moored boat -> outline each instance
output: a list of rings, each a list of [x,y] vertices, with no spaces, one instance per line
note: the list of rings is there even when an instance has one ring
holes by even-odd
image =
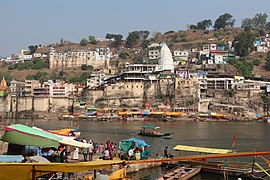
[[[195,166],[185,165],[181,165],[169,171],[164,175],[163,175],[155,180],[174,180],[176,179],[187,180],[197,175],[201,170],[201,166]]]

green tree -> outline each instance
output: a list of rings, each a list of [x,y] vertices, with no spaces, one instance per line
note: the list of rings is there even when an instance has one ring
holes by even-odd
[[[253,28],[253,19],[249,18],[246,18],[242,20],[241,28],[247,30],[249,30]]]
[[[28,46],[28,47],[30,51],[29,55],[30,54],[34,54],[38,48],[38,46],[36,45],[32,45]]]
[[[125,43],[126,47],[133,47],[135,45],[136,41],[140,39],[140,35],[138,31],[132,31],[134,32],[129,32],[129,34],[126,40],[126,45]]]
[[[89,43],[91,44],[95,44],[96,45],[97,44],[97,40],[96,40],[95,36],[90,35],[88,38]]]
[[[149,40],[143,40],[141,44],[142,49],[143,48],[147,48],[149,44]]]
[[[113,46],[117,48],[118,47],[122,44],[122,40],[123,36],[120,34],[106,34],[106,38],[105,36],[106,39],[111,39],[112,40],[113,39],[114,40],[113,45]]]
[[[235,50],[236,54],[242,57],[244,57],[246,56],[253,50],[254,46],[253,44],[255,40],[255,38],[254,34],[249,31],[244,31],[246,32],[242,32],[236,36],[233,42],[233,46]]]
[[[252,71],[254,66],[252,62],[247,61],[246,58],[242,58],[238,59],[229,59],[228,62],[230,64],[236,68],[243,76],[253,76]]]
[[[46,72],[38,71],[35,75],[34,77],[36,81],[37,80],[38,80],[42,83],[48,80],[48,73]]]
[[[187,28],[192,29],[197,29],[197,26],[195,25],[189,25],[189,27]]]
[[[221,15],[217,18],[215,22],[214,27],[215,30],[220,29],[222,29],[228,26],[234,26],[235,20],[231,14],[227,13],[226,13],[222,15]]]
[[[261,14],[263,13],[260,13],[256,14],[254,18],[251,20],[253,20],[253,24],[254,28],[255,28],[259,29],[264,30],[267,23],[267,19],[268,15],[265,13]]]
[[[242,22],[241,28],[242,28],[246,30],[254,29],[261,30],[267,30],[268,23],[267,21],[268,15],[265,13],[260,13],[256,14],[253,18],[245,18]]]
[[[253,63],[255,66],[259,66],[260,64],[260,60],[259,59],[255,59],[254,58]]]
[[[212,25],[212,21],[210,19],[206,19],[206,20],[201,21],[197,23],[197,29],[204,30],[205,30],[211,26]]]
[[[266,70],[270,71],[270,50],[267,54],[266,60],[265,67]]]
[[[137,31],[129,32],[129,34],[126,40],[126,47],[132,47],[136,44],[137,40],[146,40],[148,37],[150,33],[149,31],[143,30],[141,31]]]
[[[124,50],[120,52],[119,57],[119,58],[124,59],[128,59],[126,58],[130,57],[130,55],[128,51],[126,50]]]
[[[270,29],[270,22],[267,22],[266,27],[265,25],[265,30],[269,31]]]
[[[8,70],[15,70],[17,68],[17,64],[12,64],[8,66]]]
[[[93,70],[93,66],[88,65],[84,64],[81,66],[81,70]]]
[[[33,64],[32,69],[42,69],[46,67],[45,62],[44,64],[44,60],[43,62],[40,58],[34,58],[33,60]]]
[[[171,30],[172,31],[168,31],[163,34],[168,34],[175,33],[175,31]]]
[[[88,42],[87,39],[83,38],[80,42],[80,45],[83,46],[87,46]]]

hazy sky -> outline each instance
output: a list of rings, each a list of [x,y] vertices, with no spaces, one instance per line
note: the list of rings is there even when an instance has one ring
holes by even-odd
[[[248,17],[251,18],[257,13],[267,13],[270,17],[270,0],[174,0],[82,0],[0,0],[0,56],[7,56],[13,53],[18,53],[20,49],[28,49],[28,45],[34,45],[54,43],[58,42],[61,38],[75,42],[79,42],[83,38],[87,38],[90,34],[99,37],[104,37],[108,33],[121,33],[125,38],[129,32],[136,30],[148,30],[152,32],[158,31],[163,33],[170,30],[185,30],[187,24],[195,24],[199,21],[206,19],[210,19],[214,22],[220,14],[229,13],[236,19],[236,26],[241,26],[241,20]]]

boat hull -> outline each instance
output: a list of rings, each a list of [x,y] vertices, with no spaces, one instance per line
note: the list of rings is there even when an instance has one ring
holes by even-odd
[[[182,165],[175,168],[164,175],[156,179],[157,180],[173,180],[177,179],[186,180],[190,179],[198,174],[201,170],[201,166],[194,166]]]
[[[145,136],[154,137],[158,137],[169,136],[173,133],[156,134],[148,133],[138,133],[138,135]]]

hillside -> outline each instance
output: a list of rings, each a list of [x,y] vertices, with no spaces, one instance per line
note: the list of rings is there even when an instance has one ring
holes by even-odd
[[[170,47],[171,51],[180,50],[185,50],[195,49],[200,50],[204,44],[209,44],[213,43],[223,45],[229,41],[233,41],[234,37],[243,31],[239,28],[225,28],[225,29],[216,31],[202,30],[183,30],[175,32],[171,31],[163,34],[157,32],[152,38],[148,38],[147,44],[164,42]],[[143,40],[137,40],[133,48],[124,48],[126,41],[127,40],[123,40],[122,44],[117,48],[113,47],[113,41],[98,41],[96,45],[90,44],[82,46],[78,43],[74,43],[69,41],[65,41],[60,44],[59,43],[53,44],[39,48],[36,52],[44,53],[48,54],[50,46],[53,46],[57,52],[74,50],[79,49],[92,49],[96,48],[110,46],[112,53],[120,53],[123,51],[128,52],[127,59],[110,60],[114,66],[118,66],[119,62],[123,62],[127,61],[137,63],[141,63],[143,58],[145,60],[147,53],[147,49],[141,47]],[[35,75],[39,71],[46,72],[48,75],[48,77],[53,77],[62,70],[56,70],[52,71],[48,69],[38,70],[15,70],[9,71],[7,65],[2,64],[0,68],[0,75],[4,73],[9,75],[13,78],[20,80],[24,80],[29,75]],[[247,58],[251,63],[254,59],[258,59],[260,62],[259,66],[254,66],[253,70],[253,74],[258,75],[264,77],[269,77],[270,73],[264,69],[265,64],[266,54],[264,53],[251,53]],[[79,74],[83,72],[78,68],[65,69],[64,77],[65,76],[69,78],[80,75]],[[240,75],[240,72],[235,68],[229,65],[223,67],[225,72],[228,74],[235,74]],[[142,49],[137,55],[134,49]],[[191,58],[196,56],[196,53],[190,54]],[[87,72],[91,73],[91,71],[83,71]]]

